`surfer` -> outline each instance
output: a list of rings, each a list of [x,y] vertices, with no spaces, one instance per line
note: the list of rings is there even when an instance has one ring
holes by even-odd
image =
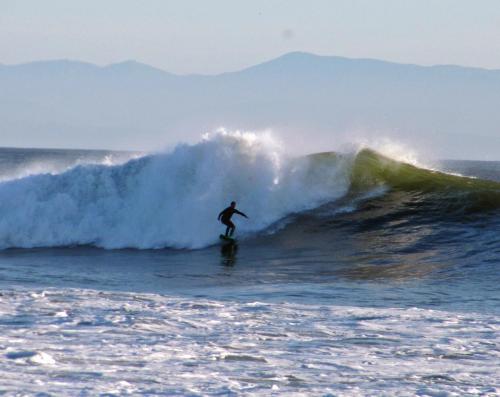
[[[228,207],[222,211],[221,212],[218,216],[218,220],[220,220],[223,224],[227,226],[225,234],[226,237],[234,235],[233,234],[235,229],[235,225],[234,224],[231,220],[232,215],[236,213],[248,219],[248,216],[242,212],[238,211],[235,207],[236,207],[236,202],[232,201],[229,207]]]

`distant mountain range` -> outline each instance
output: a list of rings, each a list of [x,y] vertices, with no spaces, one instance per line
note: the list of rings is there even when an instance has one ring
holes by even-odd
[[[230,129],[254,130],[273,129],[297,151],[323,151],[338,147],[341,143],[363,139],[374,141],[384,137],[397,140],[440,157],[500,159],[500,70],[488,70],[455,66],[440,66],[426,67],[366,59],[351,59],[302,53],[289,53],[278,58],[240,71],[211,76],[195,75],[175,75],[138,62],[130,61],[101,67],[88,63],[64,60],[36,62],[12,66],[0,65],[0,146],[148,149],[181,141],[195,141],[203,133],[224,126]]]

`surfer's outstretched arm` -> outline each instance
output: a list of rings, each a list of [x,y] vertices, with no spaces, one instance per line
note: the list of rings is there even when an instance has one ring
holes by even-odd
[[[242,216],[243,216],[248,219],[248,216],[242,212],[238,211],[239,210],[234,210],[235,212],[236,213]]]

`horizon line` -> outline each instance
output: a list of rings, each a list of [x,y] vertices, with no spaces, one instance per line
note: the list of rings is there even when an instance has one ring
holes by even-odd
[[[50,147],[35,147],[13,146],[0,146],[0,150],[17,150],[50,151],[70,151],[77,152],[75,151],[86,152],[99,152],[122,153],[140,153],[145,155],[157,153],[153,150],[142,150],[120,149],[107,149],[77,148],[73,148],[69,147],[65,148],[59,147],[60,148]],[[449,157],[450,158],[435,158],[434,161],[455,161],[478,162],[487,162],[500,163],[500,160],[488,160],[473,158],[461,158],[461,159]],[[341,152],[331,150],[333,151],[311,152],[300,156],[308,156],[317,154],[328,153],[339,153]],[[368,148],[367,148],[371,150],[375,149]]]

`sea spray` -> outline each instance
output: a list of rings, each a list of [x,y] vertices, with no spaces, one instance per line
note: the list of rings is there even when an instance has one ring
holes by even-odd
[[[79,165],[99,164],[106,165],[120,165],[132,159],[144,156],[139,152],[109,151],[74,150],[52,149],[34,149],[4,148],[0,154],[0,182],[24,178],[28,176],[35,175],[43,173],[58,174],[65,172]]]
[[[284,148],[269,135],[221,131],[204,137],[198,144],[182,144],[167,152],[150,154],[119,165],[83,164],[58,174],[38,174],[19,179],[0,182],[0,249],[15,247],[48,247],[90,245],[106,248],[202,248],[214,243],[224,227],[216,220],[218,212],[234,199],[250,219],[237,219],[237,234],[241,238],[268,230],[277,231],[292,220],[289,215],[314,209],[317,216],[329,218],[346,211],[357,211],[361,202],[395,191],[402,192],[399,199],[410,205],[425,208],[427,215],[461,219],[465,213],[495,211],[500,207],[500,186],[498,182],[461,177],[413,166],[382,155],[370,149],[364,149],[353,154],[321,153],[300,157],[289,157]],[[331,205],[315,210],[327,202]],[[413,203],[417,196],[419,204]]]
[[[93,245],[106,248],[119,248],[130,247],[143,249],[169,247],[180,248],[200,248],[215,242],[221,228],[216,219],[218,212],[232,200],[251,217],[238,223],[238,233],[245,234],[260,231],[288,214],[314,208],[323,203],[343,196],[349,188],[349,160],[320,167],[308,157],[293,159],[287,157],[283,148],[268,135],[261,136],[249,133],[230,133],[222,131],[206,137],[195,145],[181,144],[171,151],[142,157],[117,166],[95,165],[81,165],[58,175],[40,174],[0,184],[0,248],[17,247],[46,247],[76,245]]]

